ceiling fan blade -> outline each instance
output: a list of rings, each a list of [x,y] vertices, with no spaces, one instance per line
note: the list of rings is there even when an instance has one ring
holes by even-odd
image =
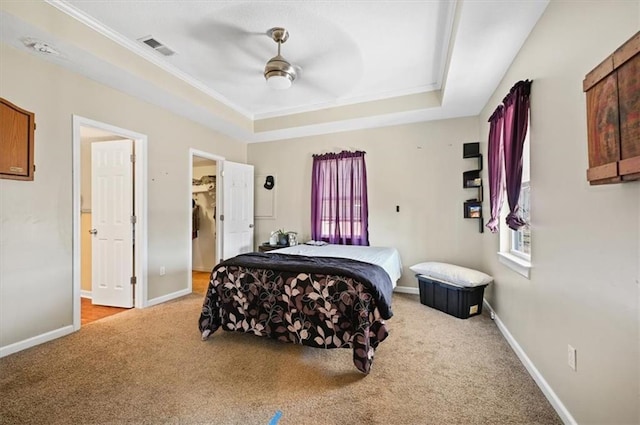
[[[304,78],[304,75],[301,75],[299,81],[298,79],[292,84],[298,85],[302,88],[309,91],[314,94],[319,95],[326,99],[326,101],[334,100],[339,97],[339,93],[332,89],[315,81],[314,79],[310,78]]]
[[[335,55],[334,50],[327,46],[320,51],[309,52],[312,53],[308,56],[292,58],[293,62],[298,66],[304,69],[312,69],[320,67],[329,60],[333,60]]]
[[[242,67],[234,66],[228,68],[227,73],[228,74],[233,77],[239,77],[245,79],[246,82],[256,82],[254,81],[263,82],[264,80],[263,68],[255,67]]]
[[[241,54],[249,57],[255,60],[266,61],[265,57],[269,55],[270,51],[265,52],[266,47],[261,46],[268,43],[268,38],[265,31],[260,32],[247,29],[231,23],[214,19],[209,19],[191,27],[189,30],[190,35],[204,44],[210,47],[213,52],[217,52],[222,58],[226,59],[235,54]],[[262,37],[266,42],[259,42]]]
[[[244,38],[258,36],[266,36],[266,31],[255,31],[244,28],[236,24],[231,23],[215,19],[207,19],[191,27],[189,31],[191,35],[198,36],[209,41],[219,41],[231,42],[241,40]]]
[[[333,98],[338,98],[347,94],[356,86],[358,81],[362,78],[363,72],[363,64],[362,59],[359,55],[347,50],[326,48],[315,54],[313,53],[302,58],[297,58],[293,59],[295,63],[300,69],[301,80],[303,80],[320,93],[325,93]],[[344,66],[339,67],[331,67],[326,64],[339,63]]]

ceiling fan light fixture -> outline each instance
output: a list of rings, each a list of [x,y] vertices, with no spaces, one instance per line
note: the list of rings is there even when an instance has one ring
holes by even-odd
[[[267,33],[278,45],[278,54],[267,62],[264,71],[264,76],[270,88],[281,90],[290,88],[296,77],[296,70],[285,58],[280,55],[280,47],[288,38],[288,32],[283,28],[277,27],[269,30]]]
[[[267,62],[264,72],[264,75],[268,85],[275,89],[286,89],[291,86],[296,77],[296,71],[294,67],[280,55],[278,55]]]
[[[269,87],[278,90],[282,90],[290,88],[292,84],[293,80],[289,74],[278,71],[274,71],[267,75],[265,75]]]

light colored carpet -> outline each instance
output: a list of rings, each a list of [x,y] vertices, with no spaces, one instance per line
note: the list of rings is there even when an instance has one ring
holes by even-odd
[[[391,336],[378,347],[371,374],[364,376],[353,367],[350,349],[324,350],[282,343],[251,335],[218,331],[207,341],[201,341],[197,325],[202,298],[195,294],[148,309],[135,309],[89,324],[74,334],[0,359],[0,424],[267,424],[279,409],[283,414],[278,424],[555,424],[562,422],[487,315],[461,320],[420,304],[417,296],[395,293],[393,302],[394,316],[388,323]]]

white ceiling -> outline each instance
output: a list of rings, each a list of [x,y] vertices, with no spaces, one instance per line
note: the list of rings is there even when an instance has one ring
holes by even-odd
[[[120,2],[73,0],[66,1],[48,0],[50,13],[65,13],[117,43],[121,49],[128,49],[201,91],[211,99],[254,124],[248,129],[212,114],[201,106],[177,99],[169,91],[138,76],[124,65],[111,63],[89,47],[70,42],[62,33],[32,24],[28,18],[9,8],[0,15],[2,41],[22,49],[27,39],[44,41],[59,51],[60,55],[47,55],[47,59],[151,102],[168,108],[245,142],[262,141],[362,128],[479,114],[546,6],[549,0],[507,1],[503,0],[351,1],[136,1]],[[277,46],[265,33],[273,26],[283,26],[290,32],[289,40],[282,45],[282,55],[302,70],[289,90],[273,90],[268,87],[263,76],[264,64],[276,54]],[[178,53],[167,58],[137,40],[150,35]]]

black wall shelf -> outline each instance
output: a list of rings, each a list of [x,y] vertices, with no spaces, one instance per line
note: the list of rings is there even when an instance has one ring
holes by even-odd
[[[480,174],[480,170],[470,170],[472,171],[467,171],[463,173],[463,188],[476,188],[482,186],[482,182]]]
[[[481,172],[483,168],[483,157],[480,152],[479,141],[472,143],[467,143],[463,144],[463,159],[467,159],[478,158],[477,169],[475,169],[463,172],[463,188],[468,189],[477,189],[477,197],[474,199],[470,199],[464,202],[464,218],[479,219],[479,230],[482,234],[484,230],[484,224],[482,207],[483,195],[483,182],[481,176]]]

